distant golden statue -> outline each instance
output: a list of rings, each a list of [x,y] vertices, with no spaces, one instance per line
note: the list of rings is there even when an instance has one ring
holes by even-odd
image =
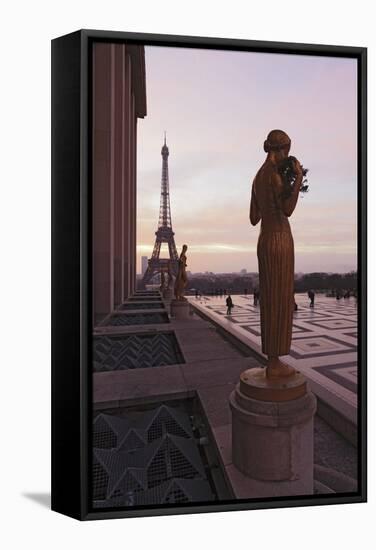
[[[303,169],[299,162],[291,156],[295,178],[292,185],[286,189],[279,167],[288,157],[291,144],[289,136],[281,130],[272,130],[263,145],[268,157],[257,173],[253,182],[250,209],[250,220],[252,225],[256,225],[261,219],[261,227],[257,246],[260,286],[260,306],[262,351],[268,356],[266,374],[267,378],[277,378],[291,376],[296,370],[280,361],[279,356],[290,354],[294,305],[294,243],[288,219],[295,209],[303,177]]]
[[[184,291],[187,284],[187,280],[186,269],[187,263],[186,252],[188,247],[184,244],[182,248],[182,252],[181,252],[179,260],[178,271],[175,282],[174,289],[175,296],[176,300],[186,300],[184,296]]]

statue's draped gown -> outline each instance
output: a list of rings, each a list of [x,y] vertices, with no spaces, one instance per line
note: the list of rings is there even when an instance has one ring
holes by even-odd
[[[179,259],[179,266],[174,288],[176,297],[182,296],[185,288],[187,284],[186,265],[187,258],[185,254],[182,252]]]
[[[262,349],[264,354],[275,357],[289,354],[292,335],[292,327],[294,304],[294,244],[289,222],[281,207],[281,190],[276,184],[272,176],[277,167],[271,161],[266,161],[257,174],[253,183],[252,192],[252,199],[255,203],[261,217],[261,226],[257,248],[257,253],[259,266],[260,306]]]

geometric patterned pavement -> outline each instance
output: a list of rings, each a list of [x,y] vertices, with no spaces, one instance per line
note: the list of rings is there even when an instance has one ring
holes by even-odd
[[[128,302],[145,302],[143,301],[150,302],[157,302],[162,303],[160,296],[156,296],[144,295],[146,296],[138,295],[134,295],[129,298],[128,297]]]
[[[114,314],[107,318],[104,325],[109,326],[122,326],[145,325],[154,324],[169,323],[169,320],[167,312],[160,313],[158,312],[152,312],[150,313],[136,313],[118,314]]]
[[[354,298],[336,300],[316,293],[314,309],[309,307],[309,300],[306,293],[300,294],[296,293],[295,300],[299,309],[294,313],[292,345],[289,356],[283,356],[283,361],[293,366],[302,372],[309,378],[351,407],[357,408],[357,304]],[[198,299],[189,297],[190,302],[214,321],[259,352],[261,351],[261,339],[259,306],[253,306],[253,295],[232,295],[234,306],[231,316],[226,315],[225,297],[203,297]]]
[[[160,332],[157,334],[139,334],[94,336],[93,341],[93,370],[96,372],[142,368],[148,368],[166,365],[173,365],[184,363],[183,357],[174,332]]]
[[[213,500],[215,497],[209,484],[203,460],[199,450],[198,441],[193,432],[190,417],[186,411],[162,405],[152,410],[136,414],[137,417],[100,414],[94,419],[93,434],[93,505],[97,508],[123,506],[164,504],[169,503],[182,503]]]
[[[137,301],[128,301],[122,304],[119,308],[119,310],[133,310],[146,309],[144,310],[151,309],[164,309],[164,303],[160,301],[153,301],[139,300]]]

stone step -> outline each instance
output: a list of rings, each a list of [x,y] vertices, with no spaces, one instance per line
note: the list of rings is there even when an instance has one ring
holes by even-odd
[[[330,492],[340,493],[343,492],[358,492],[358,484],[357,480],[353,478],[335,470],[321,465],[315,464],[314,467],[314,475],[315,483],[317,482],[330,489]]]

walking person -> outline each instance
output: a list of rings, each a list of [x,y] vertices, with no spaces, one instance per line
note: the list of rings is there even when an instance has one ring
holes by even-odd
[[[226,315],[231,315],[231,311],[234,306],[230,295],[230,293],[226,299],[227,311]]]
[[[259,291],[260,290],[256,289],[254,291],[254,306],[257,306],[259,301]]]
[[[310,308],[313,308],[314,306],[315,292],[313,290],[309,290],[308,293],[307,293],[310,300]]]

